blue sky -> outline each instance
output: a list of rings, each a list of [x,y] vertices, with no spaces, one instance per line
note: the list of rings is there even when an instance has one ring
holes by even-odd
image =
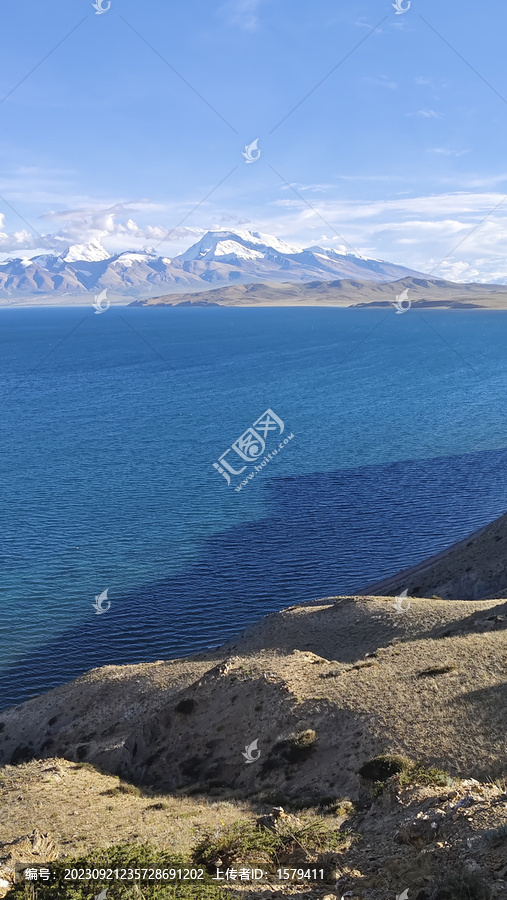
[[[290,242],[348,248],[458,281],[506,279],[507,195],[507,77],[504,42],[507,9],[501,0],[480,7],[477,3],[413,0],[407,13],[396,15],[390,0],[345,3],[293,0],[192,0],[178,5],[157,0],[111,0],[111,9],[98,16],[90,0],[24,0],[2,4],[0,43],[0,101],[0,159],[0,257],[35,255],[48,247],[99,239],[109,251],[156,246],[167,257],[182,251],[209,228],[238,227],[273,233]],[[240,152],[257,137],[262,156],[248,165]]]

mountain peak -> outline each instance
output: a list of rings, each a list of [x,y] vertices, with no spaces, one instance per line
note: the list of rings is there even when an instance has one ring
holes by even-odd
[[[345,250],[347,249],[340,250],[332,248],[325,248],[318,245],[314,245],[307,248],[308,251],[333,259],[342,259],[348,257],[365,260],[370,258],[364,256],[353,250]]]
[[[66,250],[59,254],[65,262],[89,261],[90,262],[107,260],[111,254],[102,246],[99,240],[93,240],[87,244],[77,244],[67,247]]]
[[[236,231],[224,229],[220,229],[206,232],[199,241],[194,244],[177,258],[186,261],[200,260],[207,261],[233,255],[241,259],[259,259],[276,254],[292,255],[301,253],[303,249],[298,246],[288,244],[275,236],[241,229]]]

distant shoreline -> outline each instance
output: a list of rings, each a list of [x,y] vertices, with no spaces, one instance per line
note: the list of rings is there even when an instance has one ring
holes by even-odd
[[[219,308],[330,308],[394,310],[399,314],[409,310],[454,309],[478,309],[507,310],[507,285],[497,284],[457,283],[435,278],[411,276],[392,281],[379,281],[346,279],[305,281],[281,281],[229,284],[196,291],[185,290],[151,296],[129,296],[105,287],[100,291],[101,313],[112,307]],[[51,293],[0,299],[0,308],[67,308],[94,307],[98,295],[91,291],[81,293],[56,295]]]
[[[381,305],[377,303],[328,303],[313,301],[286,302],[282,301],[263,303],[250,302],[244,303],[184,303],[157,303],[130,301],[125,303],[111,302],[110,309],[165,309],[173,311],[179,309],[187,310],[194,309],[279,309],[283,308],[292,309],[345,309],[389,311],[394,309],[393,304],[387,301]],[[433,303],[412,303],[411,311],[445,311],[450,310],[462,312],[494,311],[499,312],[507,311],[507,301],[502,305],[480,305],[476,303],[457,303],[441,304],[437,301]],[[93,296],[88,303],[83,303],[81,299],[75,303],[69,302],[42,301],[32,302],[20,302],[16,301],[7,303],[0,301],[0,311],[20,309],[93,309]]]

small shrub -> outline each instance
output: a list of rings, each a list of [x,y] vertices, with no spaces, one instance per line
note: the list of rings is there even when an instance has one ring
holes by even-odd
[[[413,784],[440,786],[440,787],[451,786],[454,784],[454,779],[446,772],[435,767],[426,767],[420,762],[409,763],[400,775],[400,784],[405,785],[415,785]]]
[[[326,814],[338,816],[350,816],[355,810],[355,806],[353,802],[344,798],[343,800],[335,800],[323,808],[323,810]]]
[[[294,764],[302,762],[309,758],[316,748],[317,740],[317,733],[312,729],[308,729],[281,741],[278,741],[272,748],[268,757],[264,759],[261,768],[261,777],[264,777],[272,771],[278,768],[282,768],[287,764]],[[286,778],[290,776],[286,772]]]
[[[304,761],[316,750],[317,734],[313,729],[307,729],[275,746],[275,751],[277,748],[281,751],[281,755],[290,763],[295,763]]]
[[[295,810],[300,810],[317,808],[322,810],[330,808],[336,801],[336,797],[330,795],[312,794],[314,795],[303,796],[290,800],[290,809]]]
[[[396,775],[401,786],[417,785],[450,786],[454,785],[454,779],[447,773],[435,767],[426,767],[420,762],[413,762],[401,756],[391,756],[385,755],[374,758],[363,765],[357,773],[367,780],[374,782],[373,791],[374,796],[378,796],[383,793],[387,781]]]
[[[141,796],[141,790],[136,786],[132,784],[124,782],[121,782],[120,784],[103,792],[102,791],[102,796],[118,796],[122,795],[127,794],[135,796]]]
[[[367,762],[358,770],[358,774],[366,780],[374,782],[385,782],[391,777],[402,772],[406,768],[408,761],[400,756],[380,755]]]
[[[176,712],[186,715],[191,714],[195,709],[196,705],[196,701],[192,698],[184,698],[178,702],[175,708]]]
[[[351,840],[351,833],[327,827],[321,820],[300,821],[296,819],[282,817],[277,822],[276,830],[258,827],[252,822],[239,821],[230,826],[206,834],[195,848],[194,857],[196,863],[214,869],[216,860],[221,858],[223,867],[228,867],[232,864],[246,865],[250,862],[274,873],[278,867],[318,858],[319,854],[342,849]]]
[[[338,677],[345,671],[344,667],[338,669],[332,669],[326,672],[319,673],[319,677],[323,679]]]
[[[240,861],[246,864],[250,859],[265,862],[275,847],[275,838],[274,833],[265,830],[261,831],[252,822],[238,821],[229,826],[211,831],[206,832],[195,848],[193,853],[195,864],[204,866],[210,870],[214,870],[216,860],[221,859],[223,866],[227,868],[232,862]]]
[[[434,677],[438,675],[446,674],[457,670],[457,666],[453,665],[444,665],[430,668],[429,668],[418,673],[417,678]]]

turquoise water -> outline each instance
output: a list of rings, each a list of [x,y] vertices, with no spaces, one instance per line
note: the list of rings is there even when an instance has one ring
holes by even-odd
[[[0,601],[0,706],[16,703],[98,665],[177,656],[218,643],[261,615],[298,601],[355,590],[434,553],[505,511],[507,446],[507,314],[488,311],[410,311],[315,309],[111,309],[99,316],[90,309],[17,309],[0,311],[1,442]],[[295,435],[238,493],[212,465],[269,407],[284,424],[267,432],[264,458],[288,436]],[[107,588],[111,608],[97,616],[93,599]],[[235,452],[234,468],[250,473],[257,461],[242,462]]]

